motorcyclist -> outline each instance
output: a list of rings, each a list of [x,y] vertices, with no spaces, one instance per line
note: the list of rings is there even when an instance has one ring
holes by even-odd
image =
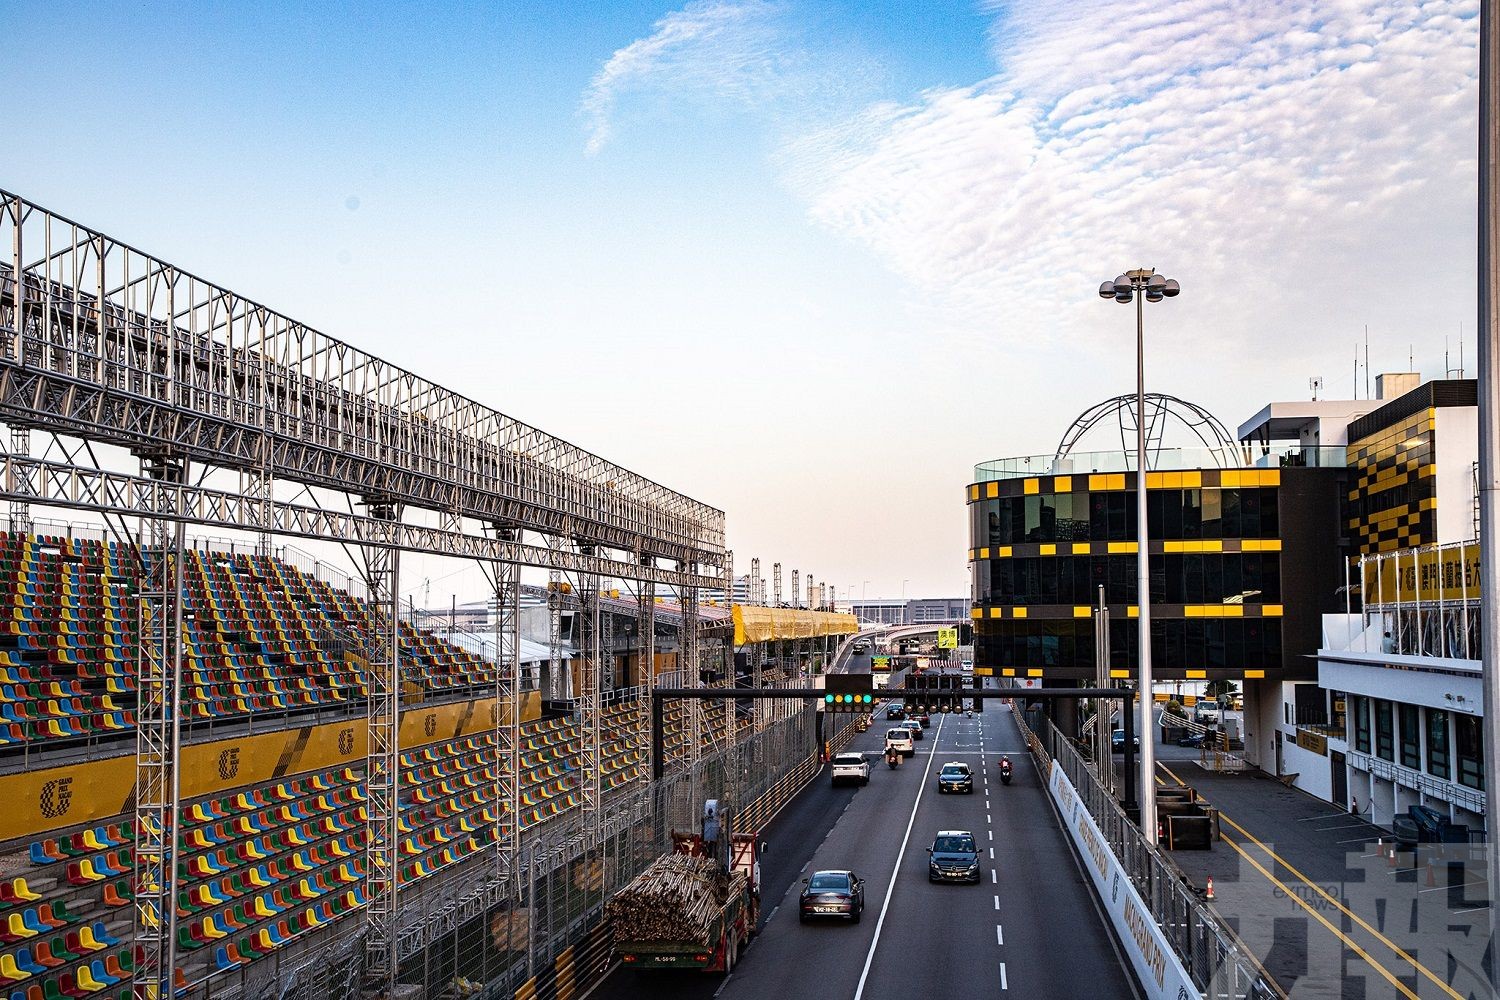
[[[900,761],[900,752],[893,746],[887,746],[885,756],[886,763],[893,768],[899,765]]]
[[[1012,775],[1012,765],[1008,757],[1002,756],[999,762],[1000,775],[1003,782],[1008,782]]]

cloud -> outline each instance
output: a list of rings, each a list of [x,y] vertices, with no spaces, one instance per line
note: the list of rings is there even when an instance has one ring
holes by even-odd
[[[999,5],[990,41],[998,72],[971,85],[930,90],[907,102],[878,104],[836,125],[810,129],[782,151],[786,172],[814,221],[867,249],[962,322],[1027,338],[1067,337],[1070,316],[1082,316],[1078,292],[1137,262],[1169,269],[1193,293],[1216,291],[1223,308],[1196,313],[1231,334],[1250,332],[1278,299],[1288,311],[1298,295],[1284,295],[1265,271],[1302,276],[1304,296],[1341,294],[1354,269],[1394,265],[1409,248],[1432,243],[1434,220],[1460,217],[1473,200],[1478,0],[1321,0],[1301,3],[1222,0],[1113,0],[1107,3]]]
[[[622,94],[649,89],[689,94],[701,99],[747,104],[757,92],[774,83],[781,76],[783,57],[778,48],[785,34],[779,21],[780,7],[757,0],[734,2],[703,1],[691,3],[655,22],[652,34],[615,51],[594,76],[581,101],[580,110],[588,128],[587,151],[593,156],[611,140],[615,109]]]

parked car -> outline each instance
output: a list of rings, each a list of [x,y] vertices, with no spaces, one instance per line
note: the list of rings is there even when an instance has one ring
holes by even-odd
[[[1113,753],[1123,753],[1125,746],[1125,735],[1123,730],[1114,730],[1111,735],[1111,745]],[[1138,751],[1140,747],[1139,736],[1132,734],[1132,750]]]
[[[844,752],[834,756],[830,766],[832,785],[847,783],[866,785],[870,779],[870,768],[862,753],[855,752]]]
[[[1197,733],[1188,733],[1176,739],[1176,745],[1183,747],[1199,748],[1203,743],[1205,733],[1199,732]]]

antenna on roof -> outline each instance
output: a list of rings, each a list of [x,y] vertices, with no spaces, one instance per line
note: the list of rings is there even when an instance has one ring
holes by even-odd
[[[1317,401],[1319,392],[1323,386],[1325,380],[1320,376],[1309,378],[1309,387],[1312,392],[1312,400]]]
[[[1365,340],[1365,383],[1366,399],[1372,399],[1370,383],[1369,344],[1368,324],[1364,326]]]

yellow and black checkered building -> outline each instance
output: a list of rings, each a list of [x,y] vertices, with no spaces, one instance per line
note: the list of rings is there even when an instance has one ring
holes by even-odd
[[[1322,612],[1341,609],[1341,556],[1337,540],[1346,469],[1297,467],[1188,469],[1147,473],[1154,676],[1166,680],[1264,679],[1305,680],[1317,675],[1311,654],[1319,645]],[[1009,477],[968,486],[976,674],[1043,680],[1091,680],[1095,677],[1094,612],[1101,586],[1111,615],[1109,676],[1118,680],[1136,675],[1138,654],[1136,478],[1134,473]]]
[[[1374,554],[1439,542],[1437,529],[1437,451],[1438,413],[1441,408],[1477,406],[1477,383],[1473,380],[1441,380],[1426,383],[1351,423],[1349,430],[1348,463],[1351,471],[1347,494],[1345,524],[1355,554]]]

